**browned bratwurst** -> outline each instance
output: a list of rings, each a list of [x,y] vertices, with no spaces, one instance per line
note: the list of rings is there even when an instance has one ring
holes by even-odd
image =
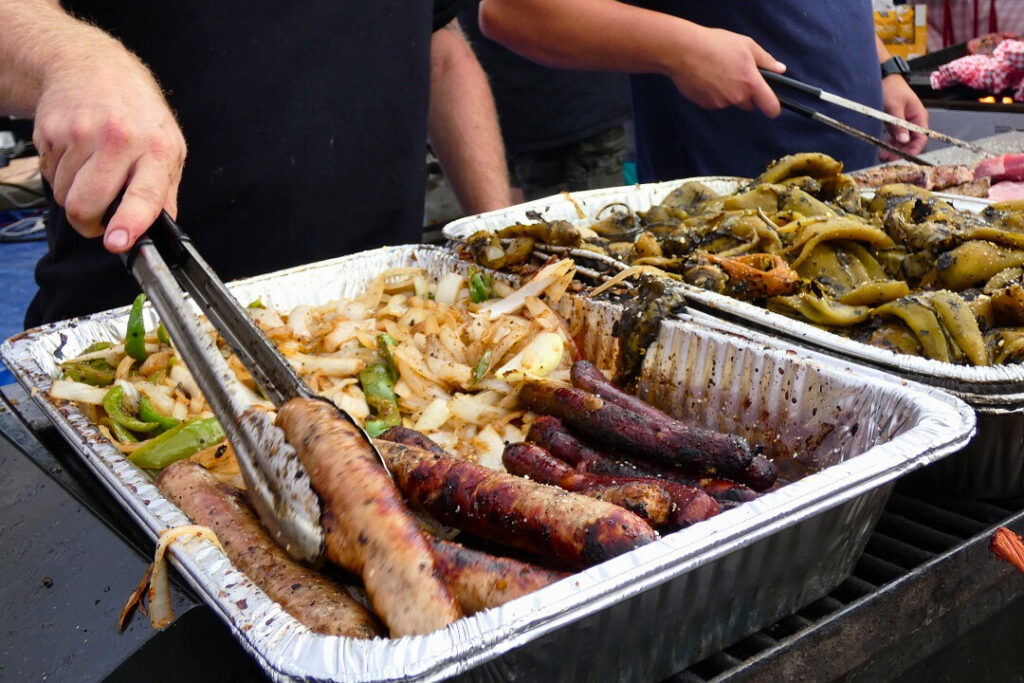
[[[255,583],[287,612],[316,633],[361,638],[387,635],[386,631],[377,619],[343,589],[324,577],[294,561],[267,533],[239,490],[220,482],[198,463],[184,459],[165,468],[156,482],[160,490],[192,520],[213,530],[233,565]]]
[[[384,468],[353,425],[339,416],[335,407],[325,401],[310,399],[293,399],[279,408],[277,423],[297,452],[323,505],[322,523],[326,536],[326,556],[333,562],[361,576],[375,611],[384,620],[393,636],[428,633],[444,627],[462,616],[456,600],[438,572],[435,558],[425,538]]]
[[[574,471],[569,465],[554,457],[538,445],[524,442],[506,444],[503,454],[503,463],[509,472],[544,484],[548,484],[620,506],[633,512],[655,527],[663,526],[667,522],[672,511],[672,501],[668,494],[654,482],[617,482],[611,479]]]
[[[499,606],[509,601],[532,592],[566,577],[567,573],[550,570],[536,565],[467,548],[455,542],[433,539],[432,543],[440,570],[453,590],[464,612],[470,614],[489,608]]]
[[[578,472],[601,476],[613,477],[620,481],[656,479],[659,484],[677,484],[684,487],[703,489],[723,507],[728,507],[755,499],[758,494],[746,486],[732,481],[704,477],[692,478],[685,476],[684,470],[650,462],[630,461],[604,454],[588,446],[574,436],[557,417],[544,415],[536,417],[527,434],[527,440],[540,445],[554,457],[570,465]],[[675,498],[681,493],[687,501],[691,497],[683,490],[666,487],[667,491]]]
[[[685,426],[682,422],[637,397],[622,390],[609,381],[597,367],[589,361],[582,360],[574,363],[571,369],[571,379],[573,386],[596,395],[613,404],[656,421],[665,421]],[[751,460],[747,467],[740,471],[731,472],[729,476],[759,492],[768,488],[776,481],[777,472],[773,463],[762,455],[756,454]]]
[[[442,456],[419,448],[378,440],[377,444],[398,484],[412,507],[429,513],[442,522],[501,544],[526,550],[540,557],[574,567],[588,567],[657,539],[657,535],[640,517],[620,507],[465,461]]]
[[[702,473],[728,476],[743,471],[750,465],[753,455],[746,441],[739,437],[688,425],[672,419],[657,419],[628,410],[596,395],[574,387],[565,387],[546,382],[528,382],[522,388],[518,397],[522,405],[536,412],[556,416],[578,433],[586,434],[588,439],[601,441],[617,452],[638,453],[665,464],[690,468]]]

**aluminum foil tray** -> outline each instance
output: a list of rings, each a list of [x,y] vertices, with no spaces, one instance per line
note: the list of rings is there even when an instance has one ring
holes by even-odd
[[[476,680],[653,680],[670,674],[827,593],[850,574],[896,478],[959,449],[974,434],[974,414],[963,402],[931,389],[919,390],[857,373],[830,360],[804,360],[795,349],[771,348],[683,321],[666,324],[644,363],[643,390],[654,402],[679,415],[761,441],[782,464],[820,470],[746,504],[577,574],[508,604],[460,620],[444,630],[421,636],[366,641],[315,635],[282,611],[205,540],[191,539],[171,546],[171,558],[181,572],[273,679],[374,681],[429,680],[458,676]],[[6,341],[0,349],[4,362],[112,494],[153,538],[164,529],[187,523],[186,517],[163,497],[147,477],[108,444],[77,408],[48,399],[47,391],[57,371],[56,352],[71,356],[94,340],[118,338],[127,318],[126,308],[32,329]],[[419,264],[434,274],[467,267],[444,249],[412,246],[382,249],[234,283],[232,289],[244,303],[258,297],[281,309],[355,295],[372,276],[391,266]],[[584,348],[590,357],[606,367],[615,360],[616,346],[609,334],[618,311],[610,305],[584,302]]]
[[[984,367],[972,367],[899,354],[836,335],[799,320],[769,311],[762,307],[682,283],[690,304],[724,318],[847,360],[875,367],[903,378],[943,389],[966,401],[977,411],[978,435],[964,451],[912,477],[916,485],[941,492],[987,499],[997,499],[1024,496],[1024,364]],[[686,180],[662,182],[552,196],[507,209],[459,219],[444,227],[444,235],[451,241],[463,241],[479,230],[494,231],[519,222],[532,222],[526,212],[538,212],[548,219],[563,219],[584,224],[594,221],[599,211],[611,202],[621,202],[634,211],[646,210]],[[720,194],[733,192],[745,180],[728,177],[692,177]],[[986,200],[934,192],[959,209],[978,212],[990,203]]]

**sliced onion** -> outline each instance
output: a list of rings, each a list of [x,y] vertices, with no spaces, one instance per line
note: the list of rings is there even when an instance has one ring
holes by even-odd
[[[548,288],[566,276],[571,280],[571,274],[574,270],[574,262],[570,259],[563,259],[546,266],[536,273],[530,281],[509,296],[503,299],[492,300],[482,305],[478,310],[492,320],[502,315],[507,315],[517,312],[524,304],[527,297],[538,296]]]
[[[169,625],[175,618],[171,604],[168,576],[167,564],[164,556],[169,544],[181,537],[186,535],[199,538],[204,538],[213,543],[223,552],[223,548],[212,529],[198,525],[182,525],[162,532],[156,548],[147,594],[150,610],[150,621],[153,628],[162,629]]]
[[[101,405],[108,389],[70,380],[55,380],[50,390],[50,396],[54,398],[85,403],[93,405]]]

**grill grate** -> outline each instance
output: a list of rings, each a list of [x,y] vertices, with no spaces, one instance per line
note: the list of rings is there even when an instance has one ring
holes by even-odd
[[[1018,506],[951,498],[898,489],[892,495],[851,576],[828,595],[735,644],[711,656],[670,678],[664,683],[702,683],[729,679],[752,660],[774,648],[784,651],[823,620],[862,600],[867,600],[888,584],[911,573],[930,560],[957,547],[1018,511]]]

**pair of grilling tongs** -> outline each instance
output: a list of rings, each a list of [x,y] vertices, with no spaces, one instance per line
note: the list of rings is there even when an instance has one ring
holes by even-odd
[[[990,155],[986,150],[974,144],[918,125],[806,83],[765,69],[759,69],[762,76],[773,86],[780,85],[808,94],[820,100],[905,129],[970,151],[975,154]],[[891,152],[911,162],[932,167],[934,164],[917,156],[905,152],[885,140],[876,137],[782,95],[776,94],[780,103],[785,108],[805,117],[836,129],[864,141]]]
[[[294,398],[320,398],[311,391],[221,281],[165,210],[123,260],[155,308],[178,352],[182,357],[230,441],[249,492],[249,499],[271,534],[294,558],[314,564],[323,556],[324,536],[320,523],[320,504],[299,458],[266,412],[252,407],[250,392],[245,391],[197,315],[185,299],[182,290],[187,291],[276,408]],[[338,408],[339,418],[350,421],[383,464],[383,459],[360,424],[347,413]]]

